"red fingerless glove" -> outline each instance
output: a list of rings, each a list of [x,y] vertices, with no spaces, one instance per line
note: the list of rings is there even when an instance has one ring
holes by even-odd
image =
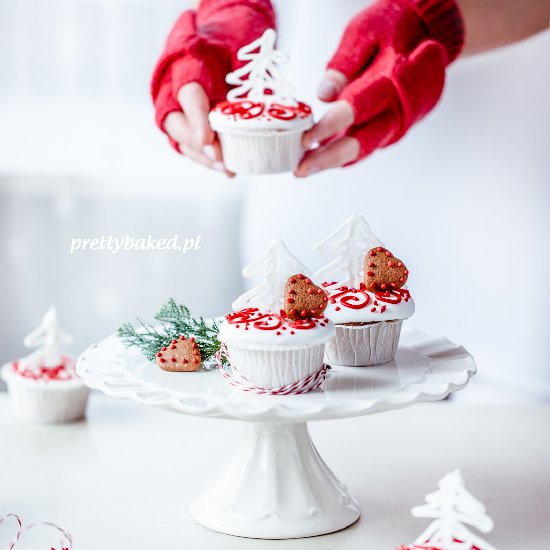
[[[454,0],[378,0],[375,4],[359,13],[350,23],[345,31],[337,51],[327,67],[342,72],[350,81],[338,98],[349,102],[355,113],[354,124],[344,133],[359,140],[361,154],[355,162],[368,155],[378,148],[387,146],[401,138],[413,124],[419,120],[433,108],[439,99],[443,89],[446,66],[456,58],[462,49],[464,37],[464,28],[460,11]]]
[[[228,89],[225,79],[226,74],[238,68],[243,62],[238,61],[236,57],[239,49],[262,35],[267,28],[275,28],[275,16],[270,0],[201,0],[197,11],[189,10],[183,13],[176,22],[168,37],[165,48],[154,70],[151,85],[151,91],[156,113],[156,122],[162,131],[166,116],[171,112],[181,110],[177,97],[178,91],[185,83],[196,82],[202,85],[212,102],[224,99]]]

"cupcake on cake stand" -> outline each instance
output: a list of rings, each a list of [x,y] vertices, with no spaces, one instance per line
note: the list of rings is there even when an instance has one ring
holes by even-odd
[[[305,393],[285,394],[268,387],[268,392],[252,391],[236,375],[234,367],[248,366],[248,356],[233,365],[225,366],[222,371],[203,368],[195,372],[175,373],[159,369],[137,349],[127,348],[118,336],[113,335],[86,350],[78,360],[77,370],[87,385],[114,397],[127,399],[177,413],[243,421],[244,433],[237,451],[191,503],[191,514],[197,522],[213,530],[232,535],[264,539],[300,538],[329,533],[345,528],[356,521],[360,515],[358,503],[325,463],[311,439],[307,425],[310,421],[345,418],[378,413],[445,398],[449,393],[464,388],[476,370],[474,360],[466,350],[444,338],[433,338],[405,325],[394,360],[382,365],[359,368],[333,365],[323,384],[310,384]],[[261,300],[273,300],[273,288],[284,289],[286,280],[304,269],[280,243],[273,242],[267,249],[272,253],[253,262],[245,272],[259,274],[265,266],[266,281],[239,299],[238,304],[264,311]],[[260,319],[261,330],[281,332],[276,338],[287,338],[291,351],[297,349],[290,335],[284,336],[279,328],[289,322],[283,309],[279,315]],[[254,336],[253,322],[249,327],[250,339],[265,355],[269,351],[263,335]],[[279,364],[273,359],[286,350],[284,342],[272,347],[274,356],[262,355],[277,368]],[[298,381],[286,387],[304,389]],[[247,344],[244,338],[237,341],[241,347]],[[309,323],[308,319],[297,319],[296,323]]]

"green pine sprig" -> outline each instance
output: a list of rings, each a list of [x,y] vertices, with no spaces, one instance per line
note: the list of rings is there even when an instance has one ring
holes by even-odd
[[[167,346],[173,339],[177,339],[182,334],[187,338],[193,336],[198,346],[203,363],[212,358],[221,347],[218,338],[219,324],[215,321],[206,321],[202,317],[196,318],[192,317],[189,309],[184,305],[177,304],[171,297],[168,302],[164,304],[154,318],[161,324],[154,326],[146,323],[138,318],[136,327],[128,321],[119,327],[118,332],[119,337],[127,347],[137,346],[149,361],[155,361],[156,354],[163,346]]]

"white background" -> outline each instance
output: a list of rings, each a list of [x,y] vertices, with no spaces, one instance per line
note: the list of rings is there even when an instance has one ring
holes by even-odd
[[[399,144],[350,169],[299,181],[287,177],[265,178],[261,181],[231,181],[193,166],[173,153],[154,125],[147,81],[163,40],[184,2],[70,0],[45,3],[38,0],[9,0],[0,6],[0,257],[0,307],[3,312],[0,359],[7,360],[23,352],[20,340],[52,302],[58,305],[61,322],[76,335],[75,353],[138,314],[148,318],[166,297],[174,296],[204,315],[222,314],[241,288],[239,268],[261,250],[267,239],[281,235],[294,253],[314,269],[328,258],[315,256],[309,247],[355,209],[365,215],[380,238],[409,265],[417,310],[412,322],[425,332],[445,334],[474,353],[481,371],[477,385],[463,395],[467,399],[548,399],[550,395],[548,370],[549,296],[545,289],[549,271],[549,90],[548,32],[515,46],[457,62],[450,68],[444,97],[437,109]],[[302,0],[278,5],[282,47],[293,55],[288,69],[302,99],[312,101],[320,75],[344,25],[363,1],[334,2]],[[203,234],[203,250],[184,257],[171,253],[67,254],[71,237],[127,234],[159,236]]]

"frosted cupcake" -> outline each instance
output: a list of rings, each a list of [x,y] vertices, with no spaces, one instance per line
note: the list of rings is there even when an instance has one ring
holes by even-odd
[[[272,394],[291,386],[299,393],[317,388],[324,379],[325,368],[323,361],[325,344],[334,337],[334,324],[323,314],[329,301],[326,293],[311,281],[304,266],[289,253],[282,241],[274,240],[268,246],[266,251],[242,271],[245,276],[263,275],[267,278],[259,285],[241,296],[233,304],[235,311],[227,315],[220,326],[219,339],[223,345],[233,377],[240,387],[266,390]]]
[[[293,171],[297,166],[304,152],[301,142],[303,133],[314,125],[310,107],[292,97],[292,87],[281,73],[278,65],[288,60],[286,55],[274,49],[276,34],[273,29],[268,29],[260,38],[238,51],[238,59],[249,62],[239,69],[227,75],[226,82],[237,87],[231,89],[227,95],[227,101],[216,104],[208,116],[212,129],[218,133],[222,149],[225,167],[232,172],[246,174],[267,174]]]
[[[409,273],[403,262],[386,249],[372,233],[368,224],[363,217],[354,214],[323,241],[315,246],[315,250],[328,250],[337,253],[338,258],[317,271],[316,278],[323,281],[322,286],[328,295],[328,305],[325,313],[336,325],[335,337],[325,348],[325,360],[329,365],[366,366],[382,364],[393,360],[397,350],[402,322],[414,314],[414,303],[405,285]]]
[[[27,347],[38,347],[35,351],[29,355],[6,364],[2,367],[1,376],[7,384],[11,402],[16,412],[22,419],[37,423],[61,423],[74,421],[84,417],[89,391],[75,370],[75,359],[59,352],[59,343],[70,343],[71,338],[61,330],[57,322],[55,307],[51,307],[44,317],[40,326],[26,337],[24,342]]]

